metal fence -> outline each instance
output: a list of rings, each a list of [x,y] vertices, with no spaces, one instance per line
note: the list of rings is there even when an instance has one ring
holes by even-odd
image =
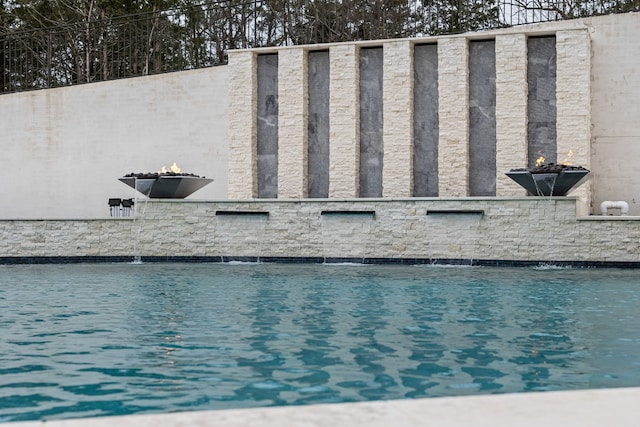
[[[7,31],[0,35],[0,93],[4,93],[62,86],[213,66],[226,63],[228,50],[232,49],[425,36],[457,33],[587,16],[640,10],[640,0],[588,1],[517,0],[361,0],[232,0],[207,2],[190,7],[26,31]]]

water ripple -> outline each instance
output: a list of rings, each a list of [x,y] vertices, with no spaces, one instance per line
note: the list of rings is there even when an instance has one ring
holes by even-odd
[[[640,385],[640,321],[637,315],[640,285],[632,272],[571,269],[423,268],[400,266],[344,266],[255,264],[115,265],[25,266],[1,270],[3,310],[0,314],[0,384],[5,392],[0,400],[0,419],[12,421],[159,412],[460,395]]]

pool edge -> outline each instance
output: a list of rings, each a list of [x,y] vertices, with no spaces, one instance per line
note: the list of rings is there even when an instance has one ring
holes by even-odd
[[[323,426],[342,427],[360,425],[371,427],[391,426],[395,427],[410,426],[448,427],[466,425],[503,427],[522,426],[579,426],[583,427],[608,425],[617,427],[636,426],[640,417],[640,387],[625,388],[519,393],[494,395],[431,398],[350,403],[345,403],[201,411],[161,414],[152,414],[42,421],[0,423],[0,427],[103,427],[117,425],[121,427],[172,427],[183,426],[202,427],[223,426],[227,427],[254,426]]]
[[[268,257],[246,256],[141,256],[139,261],[151,263],[216,263],[239,262],[266,263],[301,264],[330,264],[343,263],[389,265],[448,265],[471,266],[500,267],[524,267],[551,266],[585,268],[621,268],[640,269],[640,261],[589,261],[559,260],[551,262],[547,260],[519,260],[485,259],[443,258],[408,258],[400,257],[396,258],[320,257]],[[47,264],[113,263],[132,263],[137,257],[132,256],[0,256],[0,265]]]

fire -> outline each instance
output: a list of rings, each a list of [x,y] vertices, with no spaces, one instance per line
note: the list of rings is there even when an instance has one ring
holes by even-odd
[[[542,156],[541,156],[536,159],[535,164],[536,167],[539,167],[543,165],[545,161],[545,158]]]
[[[175,162],[174,162],[172,166],[169,168],[162,166],[162,167],[158,173],[170,173],[168,172],[177,173],[181,173],[181,169],[179,168]]]
[[[573,152],[570,148],[566,155],[565,159],[561,162],[559,163],[562,165],[569,166],[573,165],[572,161],[573,153]]]

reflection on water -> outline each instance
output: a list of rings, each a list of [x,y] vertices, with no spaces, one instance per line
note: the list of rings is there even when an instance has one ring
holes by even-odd
[[[281,265],[273,264],[207,265],[135,265],[0,266],[0,389],[0,421],[65,418],[121,414],[478,394],[630,386],[640,386],[640,321],[636,315],[640,297],[640,284],[635,279],[635,272],[622,270],[458,268],[391,266]]]

